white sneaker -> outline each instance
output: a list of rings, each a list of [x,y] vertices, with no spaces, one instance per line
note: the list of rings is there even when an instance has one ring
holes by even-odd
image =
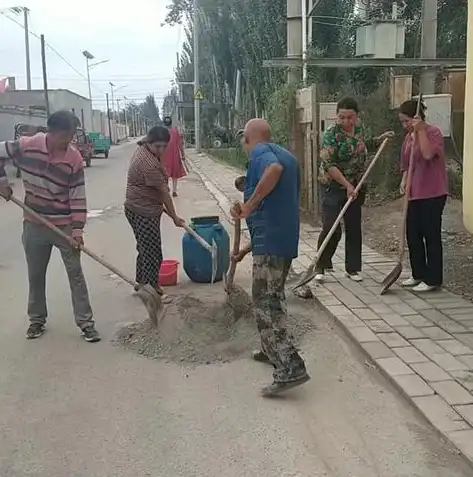
[[[420,284],[422,282],[419,280],[417,280],[411,277],[412,278],[410,278],[406,280],[401,283],[402,287],[414,287]]]
[[[323,283],[325,279],[325,274],[323,273],[317,273],[314,278],[315,281],[319,283]]]
[[[412,289],[415,292],[430,292],[435,290],[439,287],[434,286],[430,286],[423,282],[420,283]]]
[[[351,274],[347,272],[345,276],[356,282],[361,282],[363,281],[363,277],[357,272],[351,273]]]

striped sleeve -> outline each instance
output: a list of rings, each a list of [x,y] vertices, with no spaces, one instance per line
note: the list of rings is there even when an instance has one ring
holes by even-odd
[[[82,236],[87,217],[87,208],[85,184],[85,179],[84,168],[82,158],[75,163],[73,168],[69,188],[69,198],[73,231],[72,233],[73,237],[80,237]]]

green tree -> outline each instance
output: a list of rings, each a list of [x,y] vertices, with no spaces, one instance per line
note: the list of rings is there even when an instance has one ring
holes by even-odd
[[[146,119],[149,126],[157,125],[161,124],[161,120],[158,106],[156,104],[155,98],[153,94],[149,94],[146,98],[144,102],[140,105],[141,107],[144,118]]]

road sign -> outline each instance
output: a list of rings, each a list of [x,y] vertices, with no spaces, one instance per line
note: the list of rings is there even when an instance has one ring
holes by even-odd
[[[197,90],[194,95],[193,99],[196,100],[203,100],[204,98],[204,97],[200,89],[197,89]]]

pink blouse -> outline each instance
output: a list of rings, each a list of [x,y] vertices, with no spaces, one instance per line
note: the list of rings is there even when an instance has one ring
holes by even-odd
[[[414,200],[434,198],[443,196],[448,194],[448,184],[445,157],[444,139],[441,131],[438,127],[431,125],[426,125],[426,133],[434,153],[434,157],[428,160],[423,157],[419,144],[416,144],[414,155],[414,161],[411,191],[409,200]],[[408,170],[413,139],[411,134],[407,134],[402,145],[401,156],[401,170],[404,172]]]

